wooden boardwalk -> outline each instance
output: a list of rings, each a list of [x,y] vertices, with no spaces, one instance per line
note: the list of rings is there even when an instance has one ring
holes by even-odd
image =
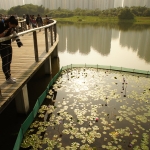
[[[44,62],[48,56],[50,56],[55,47],[56,47],[58,43],[58,39],[57,37],[56,42],[53,43],[53,47],[49,45],[49,50],[50,51],[46,52],[45,39],[45,35],[44,28],[41,32],[37,31],[37,35],[38,51],[39,60],[37,63],[35,60],[34,48],[33,37],[33,33],[31,32],[26,34],[22,36],[20,36],[21,42],[22,40],[23,46],[20,48],[19,49],[15,40],[12,44],[13,50],[13,54],[11,67],[11,71],[12,77],[15,77],[17,82],[18,83],[12,84],[7,84],[5,80],[5,77],[2,70],[2,63],[0,58],[0,84],[2,95],[2,97],[0,97],[0,112],[8,105],[17,93],[31,77],[36,71]]]

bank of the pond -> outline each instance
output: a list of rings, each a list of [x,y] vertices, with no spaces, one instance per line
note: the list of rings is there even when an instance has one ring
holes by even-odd
[[[80,23],[100,23],[107,22],[117,24],[115,23],[124,22],[128,23],[141,24],[149,24],[150,26],[150,17],[135,17],[135,19],[133,20],[120,20],[116,17],[104,17],[88,16],[72,16],[74,17],[62,18],[55,18],[55,20],[57,20],[59,22],[65,22]]]

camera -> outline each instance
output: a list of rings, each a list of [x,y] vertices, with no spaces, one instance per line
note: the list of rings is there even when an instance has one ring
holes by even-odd
[[[19,37],[16,31],[14,29],[13,34],[13,35],[17,43],[18,47],[19,47],[23,46],[22,42],[21,42]]]

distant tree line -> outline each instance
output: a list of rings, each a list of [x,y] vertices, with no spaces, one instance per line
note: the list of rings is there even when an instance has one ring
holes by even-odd
[[[16,14],[20,17],[22,17],[24,13],[25,14],[29,14],[33,15],[31,14],[35,15],[39,14],[44,15],[49,12],[49,10],[44,8],[41,4],[41,6],[31,4],[28,4],[24,5],[20,5],[13,7],[12,7],[8,10],[6,10],[0,9],[0,13],[3,14],[8,15],[12,15]]]
[[[27,5],[18,6],[10,8],[8,11],[2,9],[1,8],[0,13],[4,14],[13,15],[11,14],[16,14],[21,17],[24,14],[32,14],[36,15],[39,14],[42,16],[48,15],[49,17],[58,18],[62,18],[76,16],[91,16],[108,17],[117,17],[120,19],[134,19],[135,16],[148,17],[150,17],[150,8],[144,7],[139,6],[139,7],[134,6],[132,7],[123,7],[125,8],[120,7],[111,9],[103,10],[97,9],[93,10],[83,9],[78,8],[74,10],[73,11],[59,8],[55,10],[45,9],[41,4],[41,6],[30,4],[25,4]]]

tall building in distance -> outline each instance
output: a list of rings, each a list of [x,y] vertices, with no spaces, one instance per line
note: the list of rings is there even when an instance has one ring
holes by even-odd
[[[0,9],[2,9],[7,10],[14,6],[21,5],[23,5],[23,0],[3,0],[5,1],[1,0],[0,3]]]
[[[122,7],[129,6],[127,7],[136,6],[145,6],[150,8],[150,0],[48,0],[44,0],[43,2],[43,6],[46,8],[48,8],[52,10],[54,9],[58,9],[59,7],[63,9],[67,9],[72,10],[79,8],[84,9],[88,9],[92,10],[97,9],[103,10],[113,8]],[[58,5],[53,6],[54,1]],[[47,3],[48,1],[50,2],[48,6]]]
[[[121,7],[123,6],[124,1],[122,0],[115,0],[114,3],[114,8]]]
[[[85,9],[99,9],[103,10],[105,9],[114,8],[114,1],[116,0],[44,0],[43,2],[43,6],[46,8],[52,9],[51,10],[60,8],[65,9],[73,10],[78,8]],[[48,3],[49,2],[51,3]]]
[[[38,6],[43,5],[43,0],[0,0],[0,9],[4,9],[7,10],[11,8],[12,7],[20,5],[29,4],[38,5],[40,5]]]
[[[128,6],[128,7],[135,6],[143,6],[150,7],[150,0],[124,0],[124,2],[123,7]]]
[[[6,0],[4,1],[0,0],[0,9],[3,9],[7,10],[14,6],[27,4],[42,5],[46,8],[49,8],[50,10],[59,9],[57,8],[73,10],[77,8],[84,9],[88,9],[92,10],[97,9],[103,10],[113,8],[119,7],[123,7],[128,6],[128,7],[135,6],[145,6],[150,8],[150,0]]]

